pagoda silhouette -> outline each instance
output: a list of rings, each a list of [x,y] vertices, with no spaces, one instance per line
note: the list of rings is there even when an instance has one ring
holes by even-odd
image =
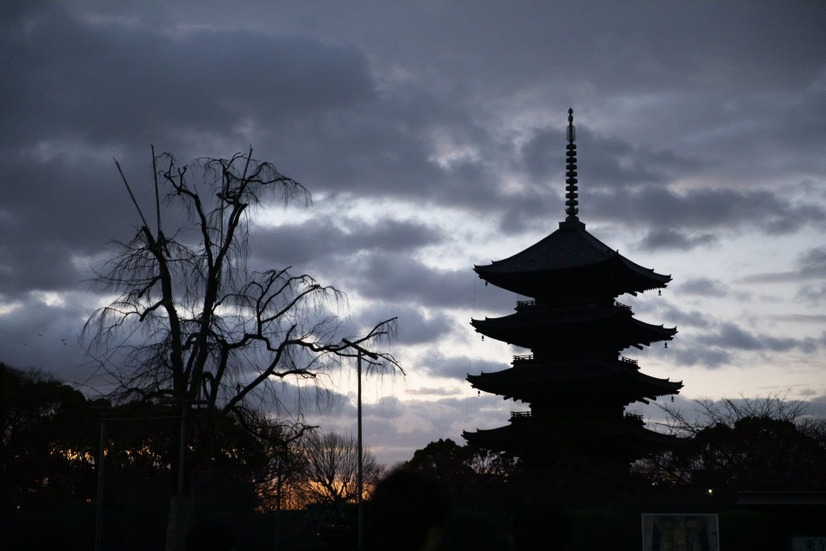
[[[577,490],[612,487],[628,479],[629,464],[649,452],[667,449],[677,441],[674,437],[647,429],[641,416],[625,413],[625,406],[679,393],[682,383],[653,377],[641,372],[637,361],[620,355],[622,351],[671,340],[678,330],[637,320],[630,307],[615,300],[621,295],[665,288],[671,277],[637,265],[590,234],[578,217],[577,162],[572,108],[568,110],[565,219],[557,230],[530,247],[506,259],[473,268],[481,278],[491,284],[529,298],[517,301],[514,313],[503,317],[470,320],[472,325],[481,335],[531,351],[513,357],[512,366],[501,371],[466,376],[473,388],[530,405],[529,411],[512,412],[508,426],[462,433],[469,444],[492,450],[508,452],[518,456],[531,480],[542,486]]]

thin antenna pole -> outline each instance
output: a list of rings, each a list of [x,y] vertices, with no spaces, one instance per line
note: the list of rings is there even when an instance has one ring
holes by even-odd
[[[155,190],[156,216],[157,222],[157,226],[158,236],[162,235],[161,218],[159,199],[159,191],[158,176],[156,161],[156,156],[155,152],[154,145],[151,145],[152,160],[153,166],[153,174]]]
[[[104,467],[106,444],[106,423],[105,412],[101,412],[99,451],[97,465],[98,485],[97,492],[96,515],[95,542],[94,551],[100,551],[102,548],[102,540],[104,504]]]
[[[149,227],[146,220],[132,191],[117,159],[114,159],[117,168],[120,174],[132,201],[137,210],[142,221],[144,226],[148,229]]]

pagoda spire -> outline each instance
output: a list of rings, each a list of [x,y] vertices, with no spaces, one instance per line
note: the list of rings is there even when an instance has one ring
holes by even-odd
[[[577,167],[575,137],[575,128],[573,124],[573,109],[569,107],[568,114],[567,140],[566,177],[566,222],[578,222],[578,199],[577,176]]]

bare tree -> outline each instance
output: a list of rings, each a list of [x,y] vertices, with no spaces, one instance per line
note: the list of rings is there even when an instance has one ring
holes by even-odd
[[[682,437],[681,442],[670,451],[650,455],[635,464],[635,470],[655,483],[676,486],[690,486],[728,491],[747,489],[799,489],[807,486],[814,488],[826,485],[826,478],[822,474],[826,465],[826,450],[817,430],[824,425],[821,420],[810,417],[806,402],[788,400],[785,394],[777,393],[762,397],[696,401],[697,407],[694,417],[677,408],[662,405],[667,417],[666,424],[673,433]]]
[[[736,398],[725,397],[719,400],[704,399],[695,401],[696,407],[695,417],[691,418],[686,412],[669,404],[658,405],[666,415],[666,425],[670,432],[679,436],[694,436],[700,431],[714,425],[722,425],[733,427],[737,421],[747,418],[764,418],[788,422],[798,425],[807,418],[808,409],[805,402],[789,400],[786,393],[774,393],[763,397],[750,398],[743,396]]]
[[[304,447],[306,465],[302,487],[307,502],[340,505],[351,502],[356,502],[358,498],[358,448],[355,439],[334,433],[326,433],[322,434],[312,433],[306,440]],[[363,450],[363,463],[364,485],[366,491],[375,486],[384,469],[369,450]]]
[[[82,332],[90,351],[115,379],[115,399],[140,399],[177,404],[181,409],[183,447],[184,423],[197,405],[199,419],[207,421],[207,428],[197,431],[179,478],[178,494],[186,494],[193,466],[210,455],[212,433],[208,424],[240,410],[274,406],[279,399],[277,382],[286,378],[316,382],[319,374],[339,364],[341,357],[356,355],[342,343],[342,338],[374,348],[393,331],[395,319],[380,322],[360,336],[345,334],[342,326],[347,297],[336,288],[322,285],[308,274],[293,273],[289,267],[252,272],[247,265],[250,212],[264,201],[307,207],[312,201],[307,188],[279,172],[272,164],[253,159],[251,151],[224,159],[207,158],[180,167],[170,153],[157,156],[152,151],[155,194],[154,220],[148,220],[118,162],[117,167],[140,218],[140,227],[131,242],[117,243],[118,253],[97,273],[96,284],[117,298],[91,315]],[[391,354],[377,352],[383,365],[399,366]]]
[[[264,469],[256,474],[255,481],[263,510],[279,511],[286,509],[301,509],[305,504],[301,489],[301,485],[306,468],[306,457],[303,452],[302,443],[311,432],[313,427],[280,422],[264,415],[251,413],[245,422],[248,428],[263,445],[267,461]]]

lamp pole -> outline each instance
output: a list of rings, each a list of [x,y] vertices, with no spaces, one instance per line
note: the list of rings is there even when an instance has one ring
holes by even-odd
[[[204,400],[193,399],[188,397],[166,399],[161,403],[181,406],[180,419],[180,428],[178,456],[178,472],[174,514],[174,527],[170,514],[170,524],[167,528],[167,546],[177,551],[183,549],[185,530],[188,526],[188,518],[184,518],[187,514],[184,499],[186,456],[186,442],[188,431],[188,418],[194,406],[208,406],[208,402]]]
[[[378,360],[379,356],[344,338],[342,342],[357,351],[357,419],[357,446],[358,450],[357,465],[357,490],[358,494],[357,498],[358,508],[358,550],[363,549],[363,451],[362,428],[362,356],[365,355],[374,360]]]
[[[97,495],[94,551],[99,551],[102,549],[104,511],[104,498],[105,468],[104,470],[107,436],[107,423],[125,421],[129,422],[140,421],[145,421],[149,418],[143,417],[106,417],[106,413],[114,408],[108,406],[93,406],[92,409],[101,412],[100,429],[100,436],[98,456],[96,465],[97,469]],[[157,416],[150,419],[176,419],[178,416]]]
[[[96,515],[95,542],[94,551],[100,551],[102,542],[104,484],[104,465],[106,434],[106,423],[105,412],[102,410],[100,425],[100,439],[97,466],[98,483],[97,492]]]

